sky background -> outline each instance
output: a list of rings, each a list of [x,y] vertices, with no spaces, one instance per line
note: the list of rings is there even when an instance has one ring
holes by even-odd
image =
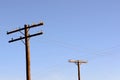
[[[119,38],[120,32],[120,0],[0,0],[0,51],[0,80],[25,80],[25,47],[23,43],[19,41],[12,43],[7,42],[12,38],[16,38],[22,35],[20,32],[6,36],[6,32],[20,27],[22,28],[26,24],[38,23],[43,20],[45,26],[41,26],[33,29],[30,29],[30,33],[33,34],[37,32],[43,30],[44,34],[30,39],[31,61],[31,72],[32,80],[77,80],[77,65],[68,62],[69,59],[82,60],[88,61],[88,64],[81,64],[81,80],[120,80],[120,36]]]

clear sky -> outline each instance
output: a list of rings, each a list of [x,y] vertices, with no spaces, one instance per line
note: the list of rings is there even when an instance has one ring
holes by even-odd
[[[30,39],[31,57],[31,72],[32,80],[77,80],[77,65],[68,62],[68,59],[85,60],[89,63],[81,65],[81,80],[120,80],[120,35],[120,0],[0,0],[0,51],[0,80],[25,80],[25,47],[23,43],[19,41],[12,43],[7,43],[12,37],[16,38],[23,34],[17,33],[9,35],[6,35],[6,32],[14,29],[19,27],[23,27],[25,23],[26,24],[39,23],[37,22],[44,21],[44,26],[43,26],[29,30],[31,34],[42,30],[45,34]]]

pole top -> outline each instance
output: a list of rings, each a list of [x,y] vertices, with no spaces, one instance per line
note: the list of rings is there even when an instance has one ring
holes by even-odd
[[[68,62],[73,63],[87,63],[87,61],[79,60],[75,60],[72,59],[68,60]]]

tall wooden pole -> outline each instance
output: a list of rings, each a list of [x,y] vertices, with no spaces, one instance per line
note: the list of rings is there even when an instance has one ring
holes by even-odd
[[[23,41],[25,45],[26,57],[26,80],[31,80],[31,76],[30,63],[30,47],[29,40],[30,38],[36,36],[44,34],[42,33],[44,32],[40,32],[33,34],[29,35],[29,33],[28,33],[30,28],[32,28],[43,25],[43,22],[39,22],[41,23],[30,25],[32,26],[26,25],[23,26],[25,27],[17,29],[7,32],[7,34],[11,34],[17,32],[19,32],[23,34],[24,36],[23,37],[21,36],[18,38],[14,39],[12,38],[9,42],[9,43],[21,40],[25,39],[24,40],[26,41]],[[23,31],[24,29],[24,33],[20,31]]]
[[[24,25],[25,29],[25,42],[26,54],[26,80],[31,80],[31,75],[30,70],[31,72],[30,67],[30,47],[29,40],[28,35],[29,37],[28,28],[27,29],[28,25]]]

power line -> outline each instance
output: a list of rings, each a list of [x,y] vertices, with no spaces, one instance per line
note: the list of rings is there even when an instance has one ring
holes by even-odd
[[[83,52],[83,51],[87,51],[90,50],[90,48],[83,48],[83,47],[78,47],[79,45],[71,44],[67,42],[59,41],[59,40],[53,40],[53,39],[49,39],[47,38],[47,41],[55,43],[56,44],[65,48],[71,49],[72,51],[82,51]],[[106,55],[105,53],[109,52],[110,50],[113,50],[113,49],[120,48],[120,44],[113,46],[101,50],[103,50],[93,51],[93,52],[91,52],[92,54],[91,55],[102,55],[103,56],[103,55]],[[109,55],[108,53],[107,55]],[[104,53],[104,54],[103,53]]]

